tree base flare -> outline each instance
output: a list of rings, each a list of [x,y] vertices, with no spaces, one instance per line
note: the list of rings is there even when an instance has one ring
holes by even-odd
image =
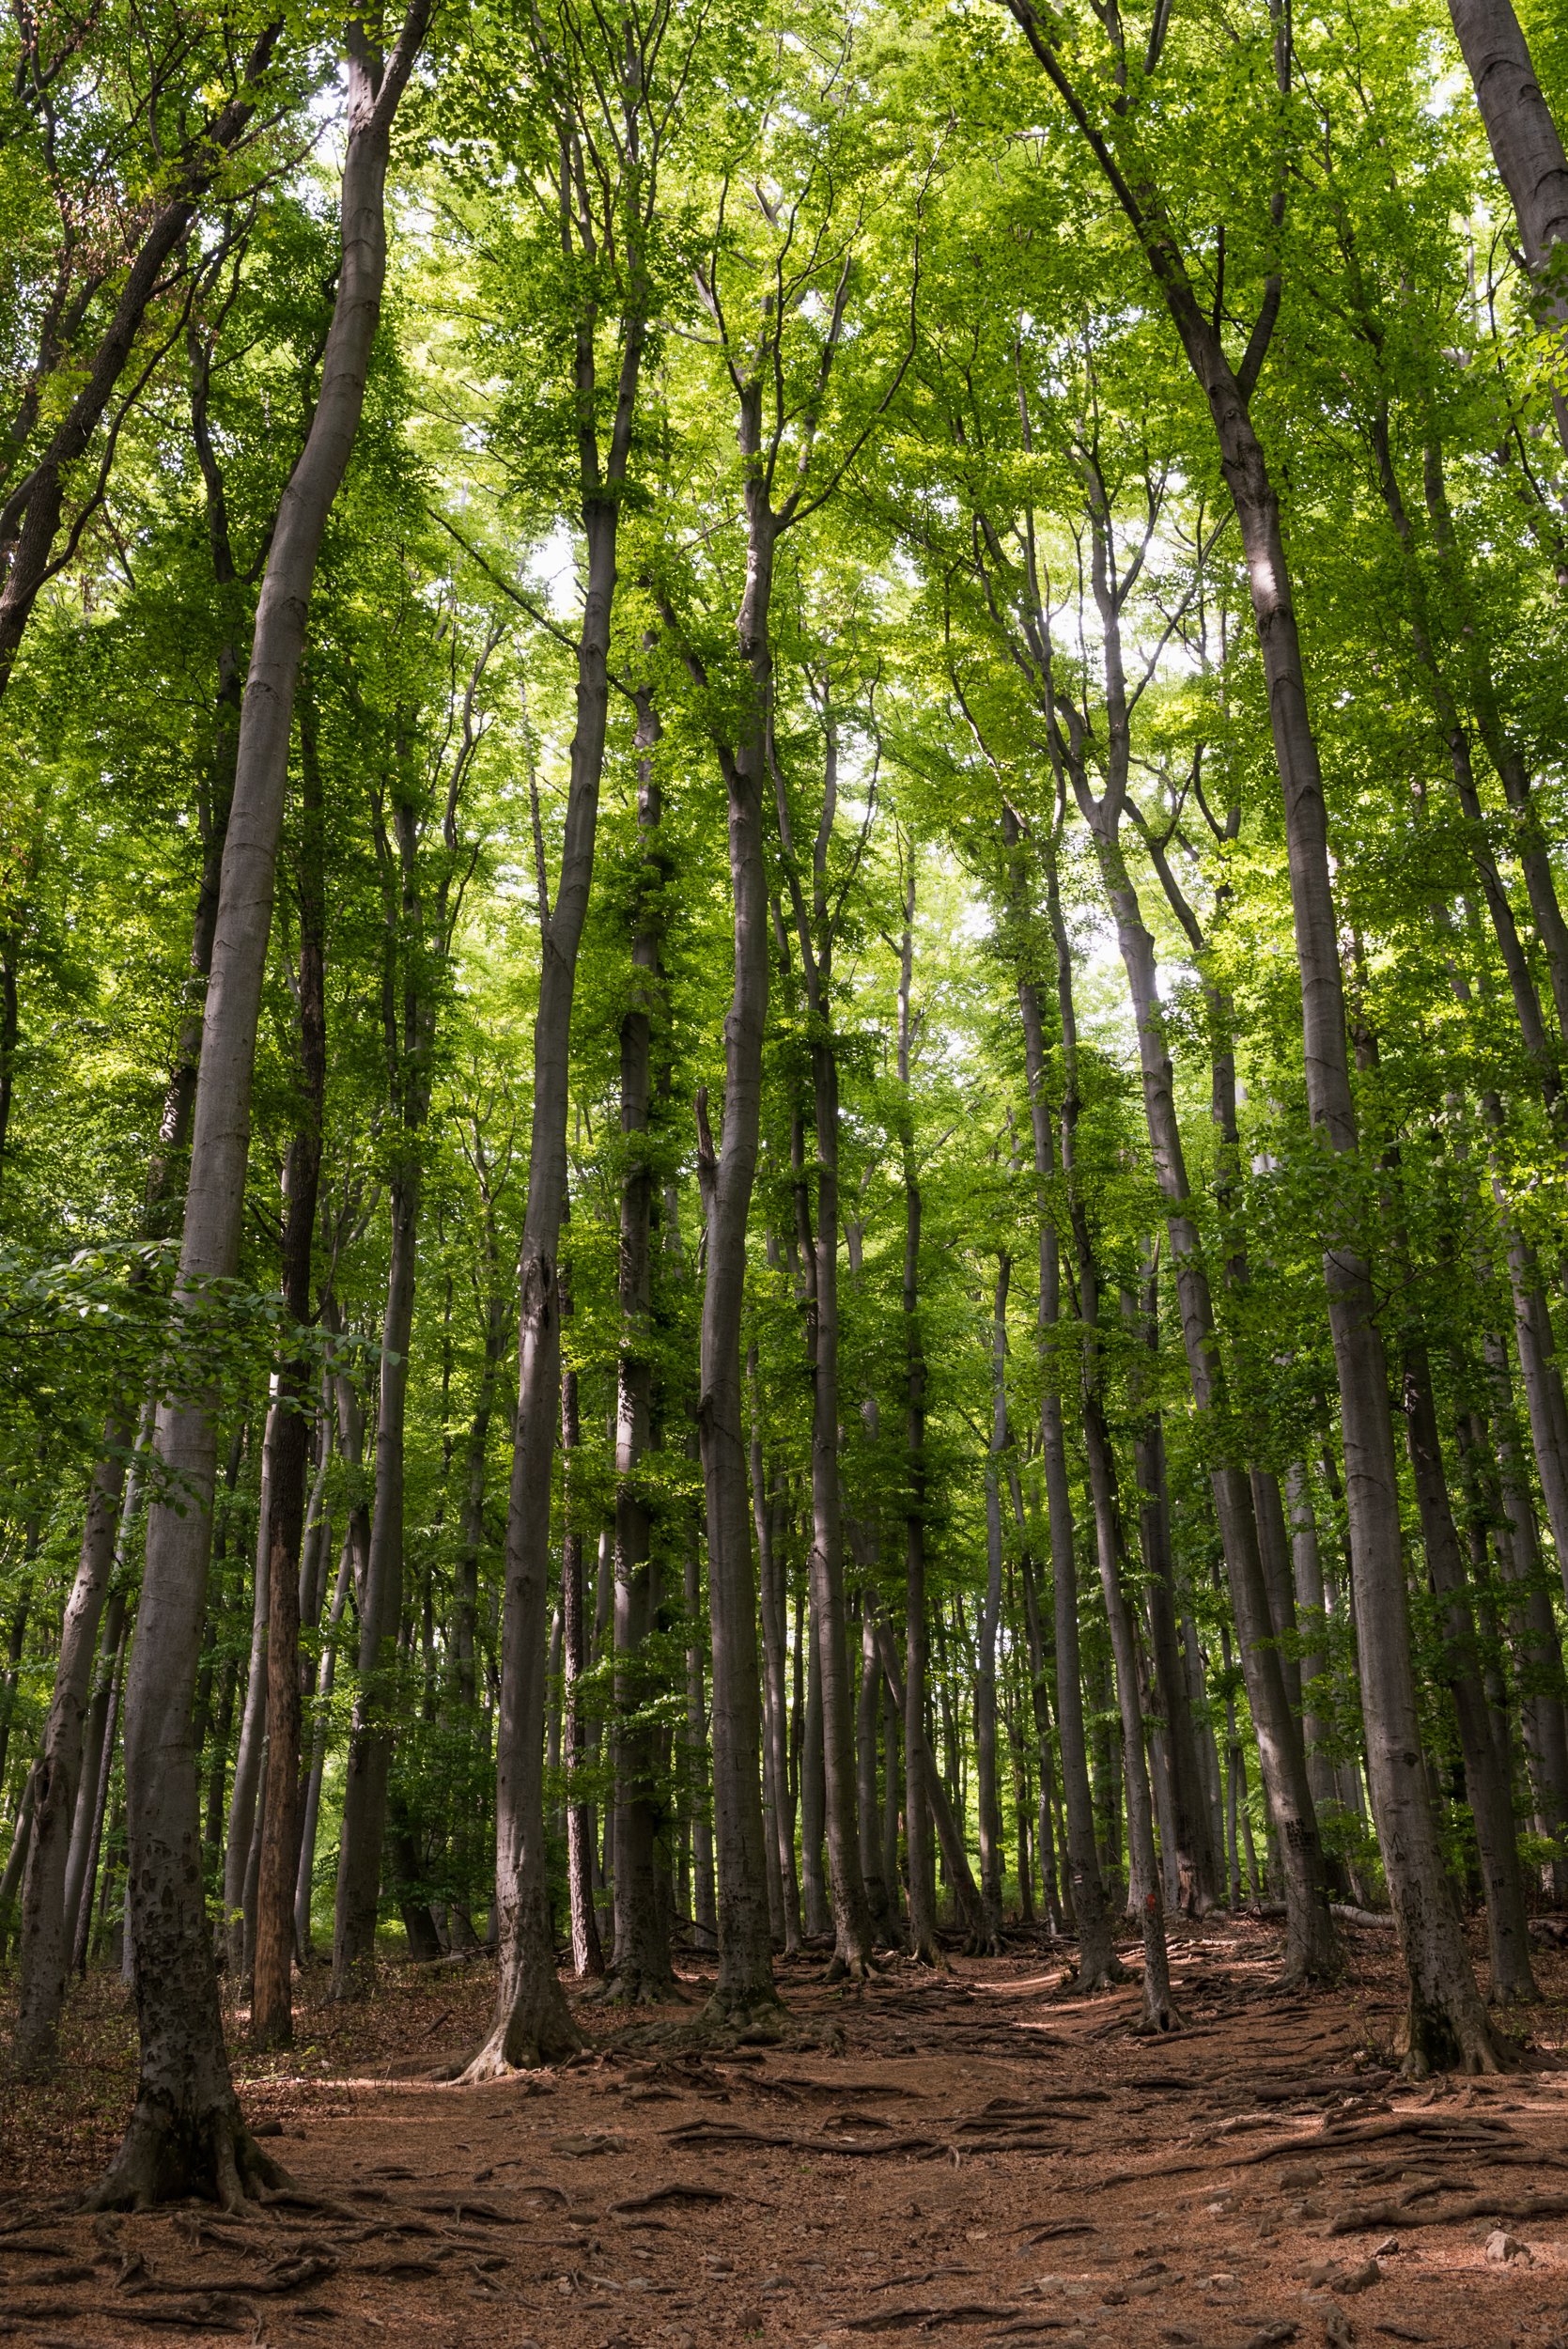
[[[583,2043],[562,1999],[558,2013],[540,2012],[525,2016],[514,2012],[497,2025],[482,2048],[457,2076],[460,2085],[476,2085],[508,2077],[515,2073],[548,2068],[580,2052]]]
[[[689,2003],[687,1996],[672,1973],[657,1974],[644,1971],[612,1972],[581,1994],[584,2001],[632,2007]]]
[[[103,2179],[85,2197],[83,2207],[93,2211],[135,2210],[192,2198],[211,2201],[224,2211],[236,2212],[271,2191],[293,2187],[288,2172],[263,2153],[245,2124],[232,2092],[195,2112],[177,2112],[142,2092],[121,2145]]]
[[[755,2032],[759,2037],[753,2044],[768,2044],[759,2034],[772,2033],[775,2042],[788,2019],[787,2011],[775,1987],[769,1983],[744,1986],[717,1985],[703,2009],[700,2021],[706,2030],[731,2032],[743,2039]]]
[[[843,1952],[836,1951],[820,1979],[825,1985],[869,1983],[877,1979],[884,1969],[872,1954],[859,1952]]]
[[[1402,2021],[1394,2045],[1402,2074],[1408,2078],[1427,2078],[1435,2074],[1454,2073],[1475,2077],[1495,2076],[1516,2068],[1523,2057],[1517,2046],[1494,2029],[1483,2011],[1478,2023],[1457,2023],[1447,2011],[1412,1999]]]

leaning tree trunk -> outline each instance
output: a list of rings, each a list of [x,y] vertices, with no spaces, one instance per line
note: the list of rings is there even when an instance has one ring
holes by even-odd
[[[180,1317],[198,1317],[210,1284],[232,1278],[239,1259],[254,1062],[287,769],[294,696],[319,543],[357,433],[385,272],[384,184],[393,117],[427,27],[430,0],[413,0],[384,71],[356,29],[349,37],[348,147],[343,172],[341,266],[318,395],[306,442],[280,506],[261,592],[243,710],[210,981],[206,1003],[178,1299]],[[140,2038],[138,2094],[122,2146],[90,2199],[101,2208],[198,2194],[233,2205],[279,2174],[245,2129],[232,2088],[201,1884],[200,1831],[190,1711],[199,1654],[215,1466],[214,1396],[203,1392],[165,1401],[158,1414],[154,1449],[167,1482],[149,1513],[146,1570],[126,1708],[129,1905]]]
[[[1450,13],[1471,79],[1496,163],[1513,202],[1531,275],[1536,280],[1544,322],[1549,320],[1560,340],[1568,334],[1568,295],[1553,264],[1556,249],[1568,243],[1568,162],[1561,134],[1536,76],[1529,47],[1511,0],[1450,0]],[[1564,452],[1568,455],[1568,397],[1554,385],[1553,403]]]

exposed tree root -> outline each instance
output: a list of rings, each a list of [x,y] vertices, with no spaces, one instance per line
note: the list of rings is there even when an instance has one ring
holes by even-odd
[[[659,1975],[631,1970],[614,1970],[600,1981],[593,1983],[581,1994],[584,2001],[630,2007],[651,2007],[674,2003],[687,2005],[691,2001],[672,1974]]]
[[[706,2031],[732,2033],[737,2041],[753,2044],[769,2044],[769,2033],[774,2042],[783,2035],[783,2028],[788,2018],[784,2004],[772,1982],[728,1987],[721,1980],[701,2012],[701,2023]]]
[[[1435,2074],[1455,2073],[1471,2077],[1496,2076],[1519,2067],[1523,2052],[1516,2044],[1493,2029],[1483,2012],[1478,2027],[1457,2030],[1448,2013],[1421,2005],[1413,1999],[1404,2016],[1395,2044],[1402,2074],[1408,2079],[1427,2078]]]
[[[1091,1971],[1079,1970],[1064,1978],[1054,1995],[1064,1999],[1094,1996],[1128,1985],[1139,1978],[1113,1955],[1103,1966]]]
[[[559,2015],[546,2008],[528,2016],[515,2011],[495,2027],[486,2043],[458,2076],[462,2085],[478,2085],[510,2077],[513,2073],[547,2068],[579,2053],[583,2043],[562,2000]]]
[[[836,1951],[820,1979],[824,1984],[831,1985],[846,1983],[866,1983],[877,1979],[887,1968],[873,1955],[857,1952],[846,1953]]]
[[[193,2196],[237,2213],[270,2190],[287,2188],[293,2184],[286,2170],[263,2153],[245,2124],[232,2091],[196,2111],[179,2111],[143,2087],[120,2148],[104,2177],[83,2198],[85,2210],[142,2209]]]

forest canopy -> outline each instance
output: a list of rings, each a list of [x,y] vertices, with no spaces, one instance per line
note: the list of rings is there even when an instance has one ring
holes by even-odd
[[[336,21],[329,10],[16,3],[0,93],[0,1952],[16,1964],[15,2064],[47,2071],[72,1974],[118,1963],[137,1982],[141,2084],[105,2204],[274,2185],[231,2089],[225,2030],[286,2044],[300,1968],[360,1999],[389,1956],[497,1952],[495,2026],[469,2077],[556,2061],[576,2044],[562,1969],[634,2006],[671,1995],[678,1953],[713,1953],[715,2029],[767,2016],[776,1955],[816,1944],[835,1978],[1029,1933],[1071,1942],[1081,1988],[1109,1984],[1131,1920],[1149,2028],[1173,2027],[1165,1917],[1274,1903],[1290,1982],[1335,1978],[1343,1910],[1388,1913],[1409,1984],[1408,2068],[1496,2070],[1534,1992],[1529,1916],[1568,1897],[1568,23],[1544,0],[1388,0],[1374,9],[1222,0],[544,0]]]

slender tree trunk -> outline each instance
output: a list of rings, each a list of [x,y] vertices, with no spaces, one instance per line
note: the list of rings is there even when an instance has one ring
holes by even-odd
[[[1114,1952],[1114,1927],[1096,1845],[1083,1705],[1075,1526],[1068,1473],[1061,1382],[1066,1366],[1060,1335],[1061,1294],[1060,1242],[1054,1219],[1057,1161],[1047,1088],[1046,1049],[1038,989],[1033,978],[1021,972],[1017,981],[1038,1194],[1040,1286],[1037,1328],[1042,1359],[1040,1429],[1051,1556],[1057,1698],[1056,1718],[1065,1819],[1065,1859],[1079,1952],[1079,1988],[1092,1993],[1126,1977]]]
[[[654,1616],[648,1500],[642,1481],[644,1458],[652,1439],[653,1385],[651,1273],[654,1172],[648,1158],[652,1021],[661,991],[660,965],[660,911],[658,835],[662,801],[653,759],[660,730],[652,697],[644,689],[637,697],[639,877],[632,923],[631,957],[637,988],[620,1024],[621,1128],[628,1155],[621,1190],[618,1280],[621,1330],[615,1411],[614,1647],[616,1660],[613,1996],[636,2003],[660,2001],[675,1991],[665,1911],[658,1896],[657,1838],[663,1812],[659,1791],[657,1736],[644,1713],[649,1701],[646,1649]]]
[[[139,1462],[128,1475],[123,1454],[95,1463],[79,1565],[62,1622],[52,1701],[33,1777],[30,1841],[22,1891],[20,1996],[11,2061],[20,2077],[38,2076],[55,2060],[59,2016],[73,1949],[76,1908],[70,1865],[73,1844],[96,1810],[95,1789],[83,1775],[96,1772],[101,1743],[101,1720],[96,1740],[89,1736],[88,1695],[105,1594],[124,1569],[130,1533],[139,1501]],[[119,1425],[127,1444],[144,1450],[151,1428],[146,1410],[139,1429]],[[109,1654],[111,1676],[124,1618],[124,1595],[119,1594]]]
[[[285,2046],[293,2041],[291,1984],[299,1848],[301,1714],[300,1657],[301,1585],[309,1464],[309,1430],[305,1408],[312,1373],[308,1355],[297,1351],[282,1366],[267,1487],[266,1538],[271,1602],[266,1658],[269,1765],[261,1822],[250,2033],[258,2047]],[[286,1313],[302,1333],[312,1316],[312,1249],[321,1167],[326,1077],[324,807],[313,710],[302,711],[302,845],[298,883],[300,925],[296,993],[302,1103],[284,1174],[283,1299]]]
[[[909,1953],[919,1963],[932,1967],[942,1963],[937,1934],[936,1891],[930,1826],[931,1788],[927,1781],[928,1749],[924,1728],[928,1670],[925,1553],[927,1471],[925,1450],[927,1374],[921,1305],[922,1194],[915,1143],[910,1078],[912,1034],[913,928],[917,900],[912,848],[908,852],[900,968],[897,1048],[898,1127],[906,1215],[902,1293],[905,1382],[905,1567],[903,1734]]]
[[[883,1821],[878,1781],[878,1729],[885,1692],[864,1595],[859,1613],[861,1665],[856,1702],[855,1736],[859,1855],[874,1943],[884,1948],[894,1945],[895,1934],[890,1908],[889,1887],[883,1866]]]
[[[1276,1487],[1270,1480],[1272,1542],[1260,1541],[1255,1482],[1234,1460],[1219,1459],[1209,1471],[1265,1793],[1280,1833],[1287,1917],[1285,1972],[1289,1979],[1331,1978],[1338,1969],[1338,1953],[1299,1723],[1279,1642],[1290,1607],[1289,1559]],[[1223,1427],[1228,1405],[1212,1297],[1191,1200],[1156,973],[1155,951],[1123,854],[1115,778],[1100,801],[1080,787],[1133,1000],[1139,1037],[1145,1113],[1156,1174],[1165,1204],[1185,1349],[1195,1405],[1209,1425]],[[1122,759],[1126,755],[1126,698],[1120,683],[1120,635],[1113,630],[1108,644],[1109,705]],[[1096,547],[1102,546],[1107,524],[1096,518]]]
[[[1499,1754],[1481,1674],[1467,1579],[1448,1490],[1426,1348],[1414,1340],[1405,1347],[1404,1391],[1406,1439],[1429,1571],[1441,1606],[1446,1646],[1445,1673],[1455,1706],[1468,1805],[1474,1828],[1485,1895],[1494,2002],[1506,2004],[1530,2000],[1539,1995],[1532,1975],[1506,1750]]]
[[[350,1589],[354,1536],[350,1529],[343,1542],[316,1687],[311,1757],[303,1800],[294,1893],[294,1930],[296,1946],[303,1961],[311,1953],[313,1900],[317,1844],[326,1756],[328,1710],[334,1684],[341,1626]]]
[[[294,693],[320,539],[357,432],[385,271],[384,179],[393,115],[427,27],[428,0],[412,0],[393,57],[383,71],[356,32],[350,39],[348,145],[343,178],[341,265],[318,397],[308,436],[280,506],[262,587],[242,718],[197,1089],[177,1310],[193,1315],[208,1283],[231,1277],[238,1264],[254,1058],[287,765]],[[149,1511],[147,1563],[125,1710],[130,1904],[140,2039],[137,2099],[122,2147],[91,2199],[101,2208],[203,2192],[229,2207],[278,2172],[244,2129],[231,2084],[201,1886],[195,1767],[190,1730],[210,1542],[216,1434],[210,1395],[169,1400],[159,1410],[154,1447],[169,1482]]]
[[[747,735],[736,752],[720,752],[727,794],[735,983],[725,1024],[725,1079],[722,1145],[716,1158],[705,1130],[701,1147],[706,1212],[706,1271],[702,1315],[698,1423],[706,1493],[712,1652],[712,1735],[720,1969],[712,2005],[717,2017],[737,2017],[775,2006],[768,1918],[760,1780],[761,1713],[743,1411],[740,1337],[748,1220],[759,1143],[763,1036],[768,991],[768,921],[762,819],[772,676],[768,624],[776,530],[760,469],[748,477],[749,560],[737,635],[753,701]],[[742,404],[741,446],[749,462],[760,444],[760,382]]]
[[[758,1555],[765,1691],[766,1779],[768,1792],[773,1856],[769,1878],[777,1880],[781,1911],[777,1937],[786,1956],[799,1954],[801,1936],[800,1896],[796,1866],[793,1802],[791,1798],[787,1747],[788,1732],[785,1678],[785,1606],[781,1562],[774,1539],[774,1516],[764,1486],[761,1400],[757,1385],[757,1358],[755,1346],[749,1350],[747,1369],[751,1408],[751,1478]]]
[[[1201,1917],[1218,1899],[1215,1854],[1185,1671],[1179,1649],[1163,1415],[1150,1401],[1134,1426],[1134,1456],[1139,1487],[1141,1548],[1147,1583],[1149,1623],[1157,1685],[1164,1716],[1169,1762],[1173,1851],[1179,1905],[1188,1914]],[[1133,1306],[1143,1346],[1152,1364],[1158,1359],[1158,1252],[1152,1248],[1145,1261],[1142,1299],[1125,1300]]]
[[[993,1309],[992,1336],[993,1416],[985,1481],[987,1558],[986,1584],[977,1631],[974,1693],[975,1740],[982,1901],[986,1955],[1001,1952],[1002,1926],[1002,1834],[998,1779],[997,1652],[1002,1585],[1002,1537],[1001,1501],[1001,1463],[1008,1443],[1006,1388],[1006,1309],[1012,1260],[1004,1254],[999,1258]]]
[[[969,1941],[978,1942],[984,1935],[984,1916],[980,1892],[970,1865],[958,1816],[921,1719],[918,1724],[921,1762],[947,1880],[952,1887]],[[879,1619],[875,1626],[877,1651],[893,1700],[908,1724],[912,1715],[891,1633]]]
[[[360,1595],[359,1684],[346,1766],[334,1918],[332,1996],[338,2000],[368,1997],[375,1982],[375,1946],[396,1705],[397,1647],[403,1607],[405,1449],[409,1352],[412,1327],[422,1184],[418,1162],[406,1158],[393,1174],[390,1207],[391,1241],[380,1348],[373,1499],[363,1591]]]
[[[834,1946],[828,1978],[865,1979],[871,1968],[873,1926],[861,1863],[855,1767],[855,1712],[846,1620],[843,1517],[838,1455],[839,1435],[839,1115],[837,1055],[832,1041],[815,1034],[811,1050],[817,1173],[811,1318],[814,1393],[812,1453],[812,1545],[809,1562],[813,1627],[817,1651],[823,1746],[825,1810]],[[823,945],[811,976],[815,1032],[827,1019],[828,949]]]

